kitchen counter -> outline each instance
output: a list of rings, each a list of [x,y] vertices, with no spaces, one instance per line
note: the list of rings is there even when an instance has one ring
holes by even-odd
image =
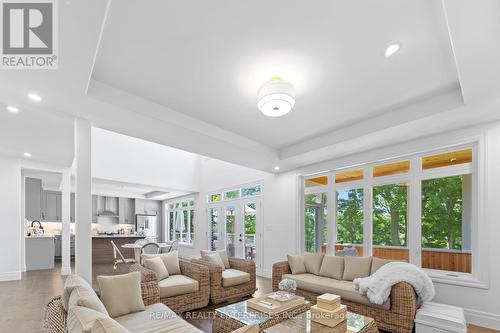
[[[38,236],[26,236],[25,235],[26,239],[31,239],[46,238],[54,238],[54,236],[52,235],[40,235]]]
[[[102,235],[98,236],[92,236],[92,264],[113,264],[114,257],[113,253],[113,249],[111,241],[113,241],[125,258],[134,258],[134,250],[130,249],[122,248],[121,245],[133,243],[139,239],[145,238],[144,236],[126,235],[121,235],[111,236]]]
[[[33,270],[50,269],[54,269],[54,261],[55,241],[53,236],[38,236],[34,237],[26,237],[25,247],[26,251],[26,270],[29,271]]]

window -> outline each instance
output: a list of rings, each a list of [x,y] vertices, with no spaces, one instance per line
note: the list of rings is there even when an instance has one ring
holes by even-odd
[[[449,279],[476,284],[480,276],[486,276],[481,272],[474,272],[474,239],[478,237],[475,212],[476,198],[477,161],[475,161],[475,144],[459,148],[415,154],[400,160],[369,163],[349,169],[345,168],[318,176],[304,178],[304,232],[302,245],[304,250],[314,252],[324,251],[334,240],[327,235],[330,229],[335,237],[334,252],[340,255],[371,255],[383,259],[407,261],[429,270],[430,275],[445,281]],[[327,198],[334,198],[332,209],[328,213]]]
[[[237,190],[228,191],[224,192],[224,198],[225,200],[232,199],[236,199],[240,197],[240,191],[239,189]]]
[[[373,255],[378,258],[409,261],[408,238],[408,209],[407,205],[408,195],[408,184],[394,184],[375,186],[373,188]]]
[[[222,200],[222,196],[221,193],[215,193],[217,194],[212,194],[208,196],[208,202],[217,202]]]
[[[349,189],[347,190],[341,190],[337,192],[337,242],[335,247],[338,254],[358,255],[363,256],[363,242],[364,238],[363,231],[364,212],[363,211],[363,189]]]
[[[422,217],[421,221],[422,233],[422,267],[426,268],[458,272],[471,273],[471,217],[472,179],[471,175],[461,175],[448,177],[422,180]]]
[[[262,189],[261,190],[261,185],[257,185],[255,186],[243,188],[241,190],[241,196],[244,197],[251,197],[261,195]]]
[[[245,187],[235,189],[231,189],[226,191],[214,193],[207,195],[207,202],[210,203],[222,202],[228,200],[232,200],[242,198],[261,196],[262,192],[262,188],[260,184],[256,185]]]
[[[167,204],[167,220],[168,240],[177,240],[181,243],[186,244],[192,244],[194,239],[194,199],[186,199]]]

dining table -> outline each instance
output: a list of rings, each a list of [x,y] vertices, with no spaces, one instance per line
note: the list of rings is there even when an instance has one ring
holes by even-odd
[[[140,244],[133,243],[129,244],[124,244],[120,247],[128,249],[133,249],[136,262],[138,263],[140,262],[141,250],[143,246],[143,244]],[[171,246],[171,244],[163,243],[157,243],[161,250],[165,249],[169,249]]]

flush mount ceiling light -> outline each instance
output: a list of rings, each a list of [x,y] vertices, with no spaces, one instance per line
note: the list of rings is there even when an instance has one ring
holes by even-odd
[[[9,106],[6,107],[7,110],[12,113],[18,113],[19,111],[19,109],[17,107],[9,105]]]
[[[274,166],[274,171],[279,171],[280,169],[280,167],[278,166]]]
[[[272,79],[261,86],[258,91],[258,101],[257,105],[263,114],[270,117],[278,117],[287,114],[293,107],[295,103],[295,91],[293,86],[290,82],[282,80],[280,77],[273,77]]]
[[[23,155],[26,157],[31,157],[31,153],[27,152],[26,151]]]
[[[398,52],[401,48],[401,44],[399,43],[393,43],[388,46],[385,52],[385,57],[388,58],[392,56]]]
[[[29,99],[35,102],[41,102],[42,100],[41,96],[37,94],[33,93],[29,93],[28,96]]]

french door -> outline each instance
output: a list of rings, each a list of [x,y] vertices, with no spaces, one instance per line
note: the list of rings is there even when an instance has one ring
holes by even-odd
[[[251,199],[235,200],[228,202],[220,203],[212,205],[208,208],[209,230],[209,247],[213,250],[225,249],[229,257],[251,259],[256,262],[257,271],[262,270],[260,249],[262,248],[261,241],[262,243],[260,220],[261,213],[260,210],[261,205],[260,198],[255,198]]]

